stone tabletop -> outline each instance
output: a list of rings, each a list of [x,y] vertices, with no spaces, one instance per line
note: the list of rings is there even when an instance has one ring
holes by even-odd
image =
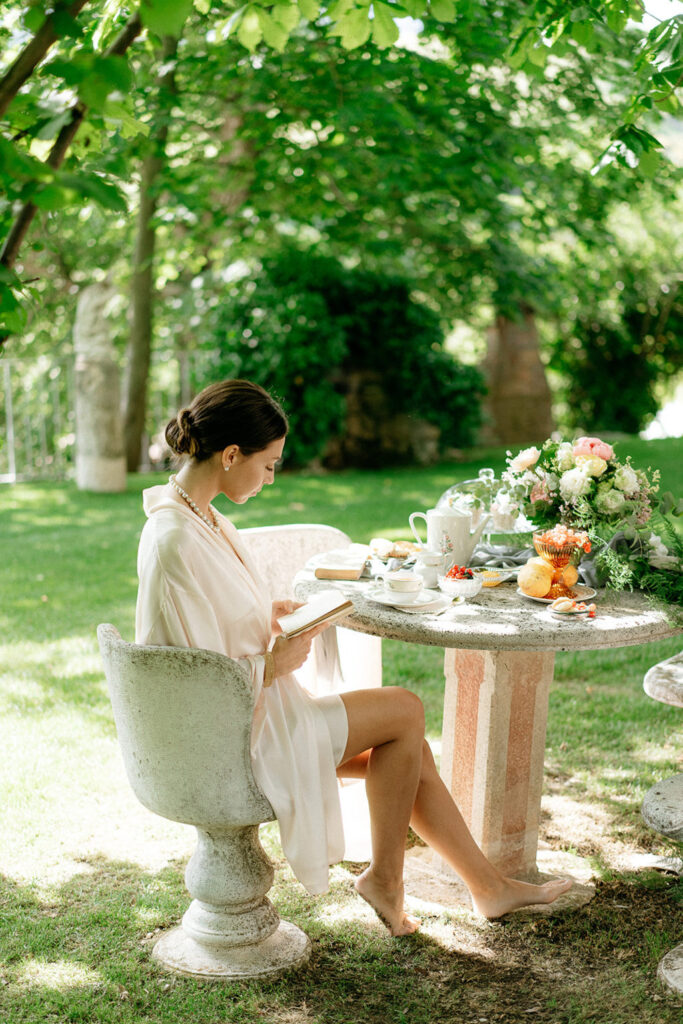
[[[298,599],[304,600],[320,590],[334,587],[350,597],[354,604],[354,613],[338,623],[354,630],[393,639],[448,648],[491,650],[553,651],[607,648],[641,644],[674,636],[682,630],[669,622],[662,611],[652,606],[642,593],[599,591],[593,600],[598,608],[595,620],[580,615],[563,621],[552,616],[549,605],[518,595],[516,582],[509,581],[494,588],[484,588],[476,597],[452,606],[440,614],[406,612],[375,603],[366,597],[372,581],[341,581],[317,580],[311,570],[303,569],[295,578],[294,589]]]

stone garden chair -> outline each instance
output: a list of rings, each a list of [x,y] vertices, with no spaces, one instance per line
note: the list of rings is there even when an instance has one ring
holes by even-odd
[[[646,824],[659,833],[683,843],[683,773],[656,783],[646,794],[642,806],[641,813]],[[683,708],[683,651],[673,657],[655,665],[646,673],[643,685],[646,693],[654,699],[667,704]],[[683,942],[661,958],[658,970],[658,975],[663,984],[677,994],[683,994]]]
[[[250,741],[254,699],[251,681],[238,663],[216,652],[185,648],[142,646],[124,642],[114,627],[104,623],[97,630],[124,765],[132,788],[143,805],[163,817],[197,827],[197,847],[188,864],[184,880],[193,899],[179,926],[160,937],[152,954],[162,964],[177,972],[198,978],[231,980],[272,976],[306,962],[310,952],[309,938],[297,926],[281,920],[267,896],[274,877],[273,867],[259,843],[258,824],[275,819],[272,808],[256,784],[251,768]]]

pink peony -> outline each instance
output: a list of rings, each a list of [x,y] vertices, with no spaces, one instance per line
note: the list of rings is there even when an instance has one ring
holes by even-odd
[[[572,453],[574,457],[579,456],[597,457],[606,461],[614,457],[614,452],[612,447],[598,438],[584,437],[580,437],[575,442],[573,446]]]

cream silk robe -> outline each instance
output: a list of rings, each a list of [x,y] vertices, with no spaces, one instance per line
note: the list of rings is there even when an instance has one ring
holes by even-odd
[[[283,850],[296,876],[312,895],[328,890],[328,866],[344,858],[344,841],[333,743],[343,751],[347,718],[340,697],[316,699],[300,686],[294,674],[279,678],[263,689],[264,653],[271,640],[271,601],[235,526],[218,513],[221,534],[216,534],[188,507],[176,501],[168,485],[145,490],[143,500],[147,521],[141,535],[138,557],[139,586],[136,617],[136,643],[209,649],[240,661],[252,678],[256,698],[251,747],[254,776],[272,805],[278,820]]]

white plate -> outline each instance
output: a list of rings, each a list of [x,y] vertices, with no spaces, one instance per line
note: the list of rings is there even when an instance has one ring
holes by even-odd
[[[452,598],[433,590],[423,590],[411,604],[399,604],[394,597],[382,589],[369,590],[364,596],[374,602],[403,611],[414,613],[421,613],[440,609],[452,603]]]
[[[575,600],[584,601],[596,596],[596,590],[582,584],[575,584],[570,588],[575,592],[574,597]],[[533,597],[523,593],[519,587],[516,593],[530,600],[550,605],[555,598],[547,598]]]

